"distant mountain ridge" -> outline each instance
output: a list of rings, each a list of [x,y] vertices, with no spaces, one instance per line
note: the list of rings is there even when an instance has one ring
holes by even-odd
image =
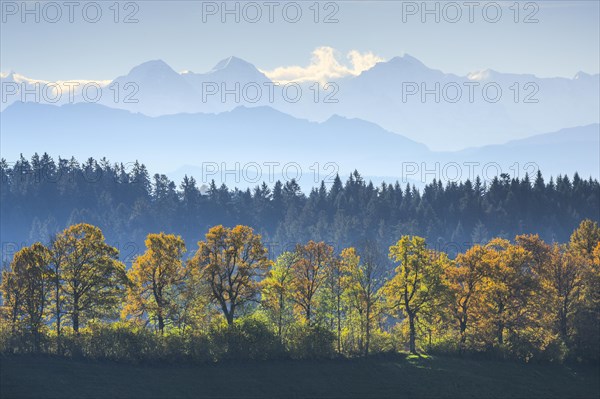
[[[332,169],[325,169],[326,164],[334,165],[337,172],[343,175],[357,169],[365,176],[395,176],[401,181],[454,180],[457,164],[461,175],[458,180],[464,180],[473,174],[491,178],[502,172],[521,176],[539,167],[546,176],[578,172],[583,177],[600,177],[600,124],[571,128],[496,145],[474,148],[453,152],[437,152],[418,142],[367,121],[336,116],[319,123],[293,117],[269,107],[240,107],[218,114],[181,114],[152,117],[95,104],[77,104],[58,106],[29,103],[15,103],[2,112],[0,141],[3,159],[14,160],[22,153],[30,156],[34,152],[84,159],[90,156],[126,163],[141,159],[154,171],[172,171],[175,177],[201,172],[203,163],[234,168],[237,162],[242,166],[257,162],[267,172],[265,164],[274,162],[279,164],[279,175],[284,165],[298,164],[304,174],[304,180],[312,184],[313,169],[317,168],[320,176],[324,178]]]
[[[426,143],[431,149],[456,149],[502,143],[508,140],[524,138],[533,134],[559,130],[566,127],[600,123],[599,107],[600,76],[579,72],[572,79],[558,78],[539,78],[530,74],[510,74],[489,70],[475,72],[462,76],[430,68],[409,54],[376,64],[359,75],[335,79],[327,89],[321,85],[316,93],[315,82],[298,83],[301,93],[297,100],[285,97],[282,87],[272,87],[273,83],[268,77],[251,63],[233,56],[220,61],[211,70],[204,73],[184,72],[178,73],[162,60],[148,61],[133,68],[126,74],[107,82],[99,104],[152,116],[186,113],[219,113],[231,110],[241,105],[249,107],[268,106],[299,118],[322,122],[335,115],[368,120],[394,132],[402,132],[414,140]],[[0,80],[4,83],[14,82],[13,75],[3,74]],[[11,96],[1,104],[2,109],[20,98]],[[24,79],[19,84],[34,84]],[[119,97],[115,102],[114,91],[118,91]],[[84,101],[79,94],[75,101]]]

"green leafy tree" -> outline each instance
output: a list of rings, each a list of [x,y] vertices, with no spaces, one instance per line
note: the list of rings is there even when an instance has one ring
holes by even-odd
[[[334,257],[328,264],[327,276],[324,285],[325,289],[321,293],[325,307],[327,309],[325,317],[329,318],[331,325],[331,330],[335,331],[337,348],[337,352],[341,354],[342,348],[342,326],[344,322],[346,310],[346,305],[344,298],[348,282],[347,275],[347,270],[339,258]]]
[[[346,295],[351,306],[357,311],[360,321],[360,331],[364,338],[360,340],[361,346],[364,341],[363,352],[365,356],[369,356],[371,338],[373,326],[378,317],[381,310],[381,289],[385,282],[386,272],[384,260],[379,256],[379,252],[375,245],[369,242],[364,246],[362,258],[359,256],[355,248],[348,248],[343,250],[341,256],[341,260],[346,272]]]
[[[291,252],[283,252],[277,259],[272,266],[262,284],[262,305],[271,315],[276,326],[278,338],[283,341],[283,334],[285,325],[290,323],[293,319],[292,298],[292,267],[296,260],[295,254]]]
[[[394,275],[383,287],[383,292],[388,308],[392,310],[399,311],[408,319],[409,327],[409,349],[411,353],[417,353],[416,336],[416,324],[419,313],[434,304],[441,296],[445,289],[444,280],[444,267],[447,262],[447,258],[444,254],[439,255],[427,249],[425,239],[417,236],[403,236],[395,245],[391,246],[389,255],[392,260],[399,263]]]
[[[116,315],[116,310],[121,303],[127,278],[124,264],[118,261],[118,250],[106,243],[100,228],[87,224],[78,224],[69,227],[57,236],[55,245],[60,248],[64,257],[64,266],[62,272],[62,285],[61,289],[64,295],[64,306],[66,311],[70,316],[73,330],[78,333],[81,325],[87,320],[100,317],[112,317]]]

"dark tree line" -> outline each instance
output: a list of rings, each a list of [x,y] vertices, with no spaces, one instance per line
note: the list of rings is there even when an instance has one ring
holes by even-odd
[[[458,183],[434,181],[420,190],[411,185],[391,184],[372,185],[355,172],[344,181],[338,176],[331,185],[323,183],[305,195],[296,181],[276,182],[272,187],[264,183],[252,189],[241,190],[211,183],[203,191],[193,177],[187,177],[178,185],[163,174],[151,175],[142,163],[127,165],[91,158],[81,163],[74,158],[53,160],[48,154],[36,155],[29,160],[23,157],[9,165],[6,160],[0,161],[1,230],[5,260],[21,246],[38,241],[47,242],[52,235],[69,225],[84,222],[99,226],[106,235],[108,242],[118,246],[127,263],[143,250],[143,242],[148,231],[162,231],[180,235],[188,242],[198,242],[200,232],[218,224],[229,226],[240,224],[251,226],[263,236],[270,254],[276,255],[310,239],[327,242],[339,249],[367,240],[374,240],[385,250],[400,236],[406,234],[423,236],[433,246],[452,256],[476,243],[483,243],[494,237],[513,237],[519,234],[536,233],[547,242],[564,242],[582,219],[600,220],[600,183],[593,178],[583,179],[579,175],[544,178],[539,171],[535,177],[513,178],[505,174],[486,182],[478,178]]]

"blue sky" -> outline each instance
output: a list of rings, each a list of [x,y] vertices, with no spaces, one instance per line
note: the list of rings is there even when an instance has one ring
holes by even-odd
[[[458,74],[489,68],[504,72],[533,73],[539,76],[560,76],[571,77],[580,70],[590,73],[598,73],[600,56],[599,1],[555,1],[519,2],[518,22],[514,23],[514,1],[502,2],[502,16],[497,23],[487,22],[482,9],[487,6],[489,20],[495,19],[495,3],[482,1],[473,10],[473,22],[469,21],[469,10],[462,1],[456,2],[463,14],[456,24],[449,21],[457,17],[453,8],[442,9],[445,3],[437,3],[440,8],[440,22],[436,24],[434,15],[426,15],[425,24],[421,20],[421,2],[383,1],[341,1],[319,4],[319,23],[314,23],[313,1],[301,3],[303,15],[296,24],[283,19],[283,1],[274,10],[274,23],[268,21],[268,10],[263,1],[256,2],[264,15],[257,23],[249,23],[241,13],[238,24],[230,14],[226,23],[221,22],[221,8],[212,16],[208,12],[215,4],[220,8],[222,2],[178,1],[135,1],[133,6],[120,2],[119,23],[114,23],[113,1],[101,2],[102,18],[96,23],[86,22],[82,16],[83,1],[74,11],[74,23],[68,22],[68,9],[61,6],[62,17],[55,24],[45,20],[40,2],[40,23],[35,23],[33,15],[26,15],[26,23],[21,22],[22,9],[14,10],[13,5],[22,3],[2,0],[2,17],[0,45],[0,69],[5,72],[12,70],[29,77],[50,80],[79,79],[110,79],[126,73],[134,66],[150,59],[163,59],[176,70],[208,71],[221,59],[234,54],[265,70],[286,66],[305,66],[309,64],[312,52],[317,48],[325,46],[335,49],[341,62],[347,62],[346,55],[353,50],[386,59],[407,53],[419,59],[431,67]],[[132,11],[139,22],[127,24],[121,22]],[[333,12],[338,23],[322,23],[324,16]],[[538,23],[523,23],[524,18],[534,11]],[[248,18],[254,18],[254,9],[246,8]],[[54,18],[54,9],[47,8],[48,18]],[[437,2],[428,2],[428,7],[435,8]],[[288,15],[293,17],[295,8],[291,7]],[[242,13],[245,2],[238,2]],[[34,8],[36,2],[29,2],[28,7]]]

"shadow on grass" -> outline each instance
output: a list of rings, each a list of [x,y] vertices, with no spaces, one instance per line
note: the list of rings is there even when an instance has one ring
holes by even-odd
[[[0,398],[140,398],[177,398],[226,397],[230,398],[301,397],[337,398],[342,397],[371,398],[434,397],[457,398],[462,397],[495,398],[530,397],[548,398],[559,397],[598,397],[600,393],[598,367],[571,368],[559,365],[545,365],[523,364],[505,361],[480,360],[422,355],[380,354],[364,359],[288,360],[229,362],[202,365],[176,364],[131,365],[105,361],[78,360],[47,356],[5,356],[1,358],[0,379]]]

